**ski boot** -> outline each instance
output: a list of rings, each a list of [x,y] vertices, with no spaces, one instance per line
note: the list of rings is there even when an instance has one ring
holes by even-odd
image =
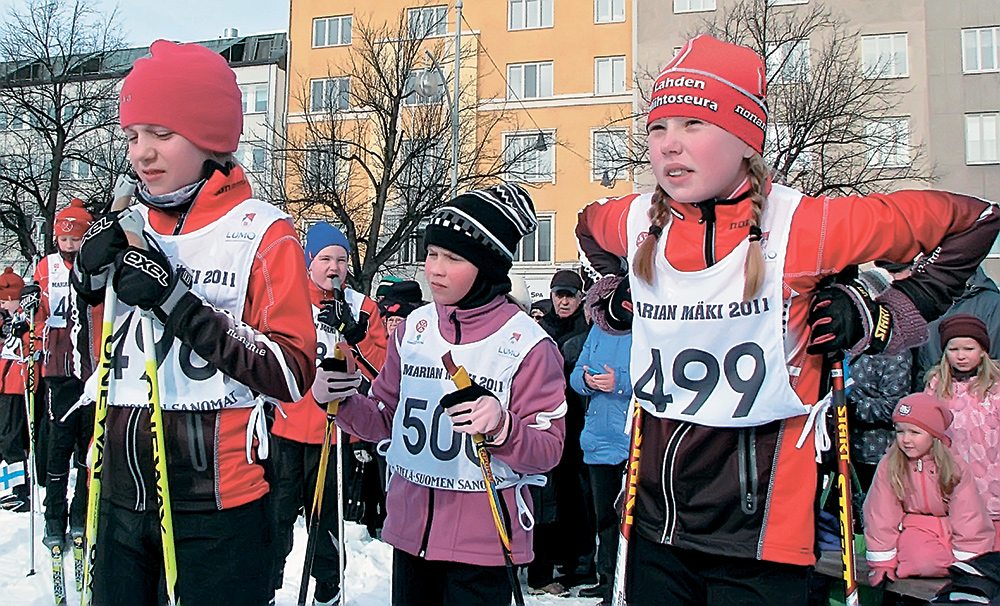
[[[50,551],[52,566],[53,592],[56,605],[66,605],[66,592],[63,565],[63,551],[65,543],[65,521],[46,519],[44,538],[42,542]]]

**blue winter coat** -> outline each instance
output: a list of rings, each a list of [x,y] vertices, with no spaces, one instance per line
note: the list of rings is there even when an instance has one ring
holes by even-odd
[[[585,424],[580,440],[585,464],[619,464],[628,458],[629,435],[628,416],[632,392],[632,383],[629,372],[631,334],[616,336],[610,335],[595,324],[591,329],[576,364],[570,376],[570,385],[577,392],[591,399],[585,418]],[[615,370],[615,385],[612,392],[595,391],[586,386],[583,379],[584,366],[594,369],[600,374],[605,374],[605,365]]]

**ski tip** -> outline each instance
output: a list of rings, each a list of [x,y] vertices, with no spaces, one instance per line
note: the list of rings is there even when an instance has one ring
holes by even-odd
[[[443,355],[441,359],[444,366],[446,370],[450,376],[454,376],[458,371],[458,366],[454,363],[450,350]]]

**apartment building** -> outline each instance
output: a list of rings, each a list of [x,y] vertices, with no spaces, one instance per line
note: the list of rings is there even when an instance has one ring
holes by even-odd
[[[1000,199],[1000,24],[1000,4],[994,0],[959,0],[947,3],[928,0],[844,0],[820,2],[816,0],[766,0],[767,8],[779,16],[783,13],[804,15],[817,8],[825,8],[844,19],[846,31],[858,31],[855,59],[862,68],[877,71],[880,78],[892,79],[900,93],[892,116],[885,116],[902,132],[907,132],[911,143],[923,145],[927,165],[937,177],[932,187],[971,194],[996,201]],[[704,23],[723,16],[739,2],[735,0],[636,0],[636,67],[655,72],[664,65],[690,34],[697,33]],[[1000,246],[995,245],[993,255],[984,263],[988,273],[1000,278]],[[884,157],[907,163],[911,159],[902,147],[897,150],[882,150]],[[803,52],[823,46],[824,40],[811,40],[788,52]],[[911,185],[904,182],[893,187]]]
[[[412,27],[431,27],[430,43],[436,37],[445,47],[441,68],[450,73],[454,66],[453,38],[461,31],[460,81],[468,84],[480,117],[503,111],[507,118],[505,127],[491,133],[492,140],[482,142],[518,156],[504,178],[528,185],[539,216],[539,230],[523,242],[513,272],[524,277],[534,298],[548,297],[548,280],[557,268],[578,266],[578,255],[573,233],[578,209],[592,200],[632,192],[631,174],[612,150],[620,150],[630,135],[632,106],[632,0],[499,0],[465,2],[459,30],[454,5],[402,0],[387,0],[377,3],[346,1],[292,0],[289,35],[289,133],[304,126],[309,111],[319,108],[310,101],[336,87],[333,98],[350,85],[350,74],[337,72],[352,49],[352,33],[361,21],[394,23],[402,16]],[[344,119],[366,119],[351,113],[345,96]],[[415,249],[403,252],[416,261]],[[447,102],[443,95],[433,101]]]

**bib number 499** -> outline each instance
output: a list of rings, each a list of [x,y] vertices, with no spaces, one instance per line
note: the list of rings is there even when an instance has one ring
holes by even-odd
[[[685,349],[678,353],[671,366],[672,384],[682,389],[695,392],[695,398],[681,411],[682,415],[695,416],[716,389],[723,373],[732,390],[742,395],[732,417],[741,418],[748,416],[763,383],[766,371],[763,349],[755,343],[747,342],[732,347],[725,355],[721,365],[716,356],[709,352],[694,348]],[[665,413],[668,405],[674,403],[674,395],[666,391],[660,349],[651,348],[651,366],[636,380],[636,398],[652,403],[657,413]],[[754,364],[748,378],[741,376],[738,366],[743,357],[750,357]],[[703,369],[703,376],[697,379],[689,378],[688,369],[693,363]]]

